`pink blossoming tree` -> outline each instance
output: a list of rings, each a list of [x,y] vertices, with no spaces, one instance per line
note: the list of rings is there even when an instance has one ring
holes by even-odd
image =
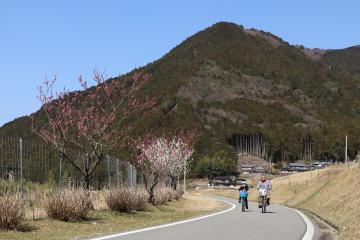
[[[95,87],[89,87],[87,81],[83,78],[79,76],[79,81],[83,91],[71,92],[64,90],[58,93],[54,94],[54,84],[56,77],[53,81],[45,80],[44,85],[38,88],[39,93],[38,97],[42,104],[42,114],[37,114],[33,116],[33,131],[58,151],[63,159],[68,162],[80,173],[84,180],[84,187],[88,190],[95,170],[104,159],[106,151],[123,137],[127,129],[122,129],[123,123],[129,112],[139,110],[146,111],[152,107],[155,101],[147,99],[140,102],[136,97],[136,94],[143,85],[148,82],[149,76],[145,74],[135,74],[132,79],[105,81],[103,75],[95,72],[93,78],[95,82]],[[74,148],[82,154],[74,154]]]

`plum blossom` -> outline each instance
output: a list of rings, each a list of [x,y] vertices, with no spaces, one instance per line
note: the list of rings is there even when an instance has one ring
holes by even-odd
[[[126,117],[130,112],[140,110],[147,112],[155,103],[154,99],[137,100],[136,94],[142,86],[149,81],[149,75],[138,73],[131,80],[123,78],[115,80],[105,81],[103,75],[95,71],[93,79],[96,85],[90,88],[88,83],[83,77],[79,76],[79,83],[84,91],[70,92],[64,90],[58,93],[54,93],[53,88],[56,78],[52,80],[45,79],[43,86],[38,87],[38,98],[42,104],[42,109],[41,114],[33,114],[33,131],[38,134],[41,138],[53,146],[65,159],[71,163],[74,167],[83,177],[87,188],[89,188],[89,183],[95,170],[105,156],[105,151],[122,138],[119,129],[123,127],[123,123]],[[73,148],[83,153],[81,159],[85,162],[79,162],[79,154],[73,155],[70,153]],[[42,113],[45,115],[45,123]],[[121,132],[126,132],[124,128]]]
[[[190,144],[190,141],[186,138],[177,136],[172,138],[168,137],[161,137],[157,138],[153,137],[149,137],[136,146],[140,153],[137,159],[136,164],[142,173],[144,178],[144,182],[147,190],[150,196],[149,198],[149,202],[153,202],[154,190],[157,184],[166,177],[169,176],[173,178],[179,178],[183,174],[185,167],[188,163],[194,151]]]

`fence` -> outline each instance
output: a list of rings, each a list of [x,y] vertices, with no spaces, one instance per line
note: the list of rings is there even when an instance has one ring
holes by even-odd
[[[10,136],[0,136],[0,180],[4,181],[13,182],[19,185],[20,191],[23,182],[31,182],[43,184],[48,184],[60,187],[75,188],[82,186],[84,182],[82,176],[70,163],[65,160],[61,161],[59,153],[54,150],[49,146],[32,140]],[[105,160],[101,162],[95,171],[90,185],[92,189],[99,190],[106,187],[111,187],[125,185],[135,187],[141,179],[134,166],[129,163],[107,155]]]

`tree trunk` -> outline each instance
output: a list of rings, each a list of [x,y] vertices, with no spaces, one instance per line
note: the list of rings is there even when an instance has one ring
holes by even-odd
[[[155,194],[154,191],[155,188],[158,183],[158,181],[154,179],[154,180],[151,184],[150,182],[144,174],[143,176],[145,188],[149,195],[148,202],[152,204],[154,203]]]
[[[155,197],[155,193],[154,191],[156,186],[158,182],[156,182],[158,181],[154,182],[152,186],[150,188],[148,192],[149,193],[149,197],[148,202],[154,204]]]
[[[177,189],[177,178],[173,176],[171,176],[171,185],[172,189],[176,191]]]
[[[91,177],[89,176],[85,176],[84,179],[84,189],[89,190],[90,190],[90,181]]]

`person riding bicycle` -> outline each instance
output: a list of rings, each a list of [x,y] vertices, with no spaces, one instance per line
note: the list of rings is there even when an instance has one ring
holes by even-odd
[[[247,210],[247,203],[248,191],[244,188],[246,187],[241,186],[243,187],[240,187],[239,196],[239,203],[241,203],[242,208],[242,212],[244,212],[246,207]]]
[[[267,193],[268,193],[267,198],[267,205],[271,204],[270,203],[270,197],[269,192],[272,187],[272,185],[270,181],[270,180],[267,179],[265,175],[263,175],[259,181],[257,187],[258,190],[262,189],[266,189]],[[261,201],[261,197],[259,193],[259,204]],[[261,207],[260,203],[259,206],[260,207]]]
[[[245,203],[245,206],[247,210],[248,208],[248,198],[247,200],[249,188],[247,184],[245,182],[245,184],[240,186],[239,191],[239,202],[240,204],[242,199]]]

